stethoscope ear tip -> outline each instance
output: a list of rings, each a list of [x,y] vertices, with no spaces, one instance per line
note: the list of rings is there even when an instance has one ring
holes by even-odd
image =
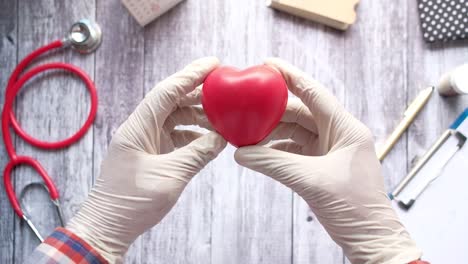
[[[71,26],[69,34],[65,40],[71,47],[81,53],[87,54],[93,52],[98,48],[102,41],[102,33],[101,29],[97,23],[88,19],[82,19],[75,23]]]

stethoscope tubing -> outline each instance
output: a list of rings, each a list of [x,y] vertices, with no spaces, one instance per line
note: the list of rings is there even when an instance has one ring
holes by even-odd
[[[96,116],[98,100],[95,85],[87,74],[79,68],[70,64],[58,62],[43,64],[32,68],[26,72],[21,77],[20,75],[30,63],[33,60],[44,53],[54,49],[63,47],[63,41],[57,40],[32,52],[19,63],[11,75],[6,89],[5,100],[1,116],[2,134],[6,150],[10,160],[4,171],[4,184],[7,196],[15,212],[20,218],[24,218],[25,216],[18,201],[11,183],[11,173],[14,168],[19,165],[29,165],[41,176],[49,192],[50,198],[54,201],[58,201],[59,197],[59,193],[54,183],[45,170],[38,161],[30,157],[24,156],[18,156],[14,148],[9,127],[11,126],[18,135],[30,144],[36,147],[46,149],[56,149],[66,147],[78,141],[86,132],[92,124]],[[42,141],[31,136],[22,129],[16,119],[13,112],[13,106],[16,96],[24,84],[33,77],[38,74],[48,70],[63,70],[71,72],[81,78],[85,84],[89,92],[91,99],[91,105],[88,117],[82,127],[75,133],[66,139],[55,142]]]

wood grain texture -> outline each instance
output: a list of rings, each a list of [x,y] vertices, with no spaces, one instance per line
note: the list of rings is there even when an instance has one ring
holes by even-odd
[[[58,72],[42,75],[34,80],[34,85],[27,84],[18,98],[16,111],[19,122],[25,130],[40,139],[54,140],[63,139],[76,131],[86,119],[89,109],[89,98],[86,89],[80,80],[65,73]],[[92,128],[81,141],[69,148],[52,152],[37,149],[17,138],[17,152],[23,155],[28,155],[37,159],[55,182],[60,193],[66,221],[76,213],[80,205],[84,200],[92,183],[93,164],[92,155]],[[81,18],[86,17],[94,18],[95,10],[93,1],[81,1],[73,4],[73,8],[69,8],[65,3],[50,0],[32,1],[22,1],[18,2],[19,18],[18,25],[18,58],[23,58],[33,50],[53,40],[63,38],[68,31],[71,24]],[[25,200],[29,213],[42,234],[46,236],[59,224],[56,214],[45,192],[38,190],[33,190],[27,195]],[[16,218],[15,235],[15,261],[22,263],[39,243],[30,230]],[[41,58],[41,62],[52,61],[65,61],[75,64],[86,72],[94,79],[94,56],[82,56],[67,50]],[[18,168],[15,175],[17,194],[29,182],[40,181],[38,176],[31,168],[23,166]]]
[[[234,0],[185,1],[146,27],[141,29],[118,1],[76,1],[72,4],[50,0],[0,0],[0,82],[3,100],[6,81],[16,62],[34,49],[66,33],[70,24],[82,17],[95,18],[103,28],[104,42],[95,55],[80,56],[68,51],[59,52],[43,59],[71,62],[82,68],[96,81],[99,97],[98,115],[93,129],[76,146],[56,152],[47,152],[33,148],[17,138],[18,152],[37,158],[56,182],[61,193],[67,221],[76,212],[98,174],[101,162],[113,133],[154,85],[196,58],[211,55],[218,56],[224,64],[245,67],[262,63],[265,57],[278,56],[292,63],[323,83],[337,96],[347,109],[369,126],[375,135],[377,145],[381,144],[401,119],[403,111],[419,90],[435,83],[442,73],[468,60],[466,42],[427,45],[422,40],[415,1],[361,1],[357,11],[359,20],[347,31],[342,33],[317,24],[266,8],[262,1]],[[234,147],[229,147],[193,179],[174,208],[162,223],[139,238],[127,253],[127,263],[317,263],[324,264],[347,263],[341,250],[329,237],[303,200],[285,187],[265,176],[238,166],[233,159]],[[25,130],[42,139],[60,139],[76,130],[86,117],[89,107],[87,92],[80,81],[65,74],[52,74],[35,79],[34,84],[25,86],[16,106],[18,118]],[[444,99],[435,94],[425,109],[382,164],[386,186],[390,191],[407,172],[413,158],[422,154],[468,103],[467,97]],[[30,231],[15,218],[3,191],[0,193],[0,263],[22,263],[38,243]],[[38,228],[46,235],[58,224],[46,194],[34,189],[25,197]],[[18,191],[26,184],[39,178],[30,168],[20,167],[15,174],[15,186]],[[2,149],[0,165],[7,163],[6,155]]]
[[[0,103],[3,107],[5,89],[8,81],[9,75],[13,70],[17,62],[17,28],[16,24],[17,20],[17,5],[16,1],[4,0],[0,0],[0,67],[1,71],[0,76],[0,89],[1,93],[0,98]],[[10,205],[7,201],[6,194],[1,187],[0,194],[0,263],[11,264],[14,262],[15,247],[14,249],[14,233],[15,215]],[[9,158],[5,150],[4,144],[0,144],[0,165],[3,170],[9,160]],[[2,180],[0,186],[3,187],[3,182]]]
[[[233,170],[223,169],[217,176],[215,191],[215,202],[213,230],[213,243],[222,245],[213,252],[212,263],[267,263],[275,262],[290,263],[292,256],[291,246],[292,238],[291,230],[292,197],[290,191],[267,177],[241,167],[237,167]],[[262,1],[243,1],[239,3],[229,1],[220,12],[225,20],[220,20],[219,27],[224,28],[218,39],[218,56],[221,56],[224,63],[244,67],[262,63],[263,59],[272,55],[274,47],[275,28],[271,27],[273,15],[270,9],[264,9]],[[235,150],[231,147],[223,158],[223,168],[228,168],[230,164],[235,164],[232,156]],[[226,226],[235,226],[235,229],[226,229]],[[226,192],[222,189],[229,189],[233,191]],[[239,256],[237,259],[229,256]],[[245,16],[239,20],[238,16]]]
[[[408,38],[407,31],[407,15],[410,15],[407,9],[407,0],[398,0],[391,3],[381,1],[361,1],[358,10],[358,26],[351,27],[348,33],[349,37],[345,45],[345,63],[347,67],[344,81],[346,85],[345,107],[371,129],[375,137],[377,148],[390,135],[400,120],[407,105],[407,86],[406,82],[407,70],[407,50],[406,46]],[[383,172],[387,190],[391,190],[406,173],[406,164],[400,161],[406,160],[407,137],[402,137],[383,162]]]
[[[418,26],[419,20],[418,16],[412,16],[408,15],[409,23],[414,26],[409,27],[408,34],[414,36],[408,40],[408,66],[409,72],[407,80],[408,84],[408,97],[413,98],[417,95],[418,91],[427,87],[436,85],[439,80],[440,76],[454,68],[468,62],[467,41],[451,42],[440,44],[429,44],[418,40],[422,39],[422,34]],[[468,105],[468,100],[467,96],[452,97],[441,97],[435,92],[428,104],[413,124],[409,129],[408,138],[408,169],[415,159],[422,156],[425,152],[450,125],[455,119]],[[417,10],[416,2],[409,1],[410,10]]]
[[[292,238],[292,194],[290,190],[265,176],[247,169],[238,166],[233,159],[234,148],[230,147],[220,156],[213,182],[214,194],[212,234],[213,244],[212,263],[290,263],[292,256],[291,248]],[[216,26],[207,33],[216,39],[216,54],[224,64],[240,67],[246,67],[262,63],[265,58],[273,55],[274,41],[278,33],[272,25],[273,21],[273,11],[265,7],[262,1],[220,1],[216,9],[217,17],[213,22]]]
[[[408,88],[409,97],[414,97],[419,90],[429,86],[436,85],[440,78],[443,74],[460,65],[468,62],[468,41],[452,42],[441,44],[428,44],[421,41],[414,41],[417,39],[422,39],[422,34],[418,27],[410,27],[409,34],[414,35],[415,39],[410,39],[408,43],[409,56],[408,57],[408,67],[411,74],[408,75]],[[430,148],[440,136],[451,124],[457,117],[468,105],[468,96],[463,96],[447,98],[439,96],[436,91],[428,104],[423,110],[410,128],[408,134],[408,157],[407,166],[408,168]],[[411,24],[416,24],[418,20],[417,16],[409,18]],[[416,10],[416,1],[410,4],[411,9]],[[451,219],[447,219],[447,221],[444,225],[450,224]],[[430,230],[431,226],[426,226],[427,230]],[[429,233],[428,237],[432,237]]]
[[[407,104],[407,87],[406,83],[407,67],[407,51],[406,47],[407,39],[407,0],[395,1],[391,4],[380,1],[365,1],[359,4],[359,26],[353,27],[348,33],[350,37],[346,42],[345,49],[346,56],[345,65],[347,65],[345,81],[346,85],[346,100],[345,107],[371,129],[376,139],[376,144],[380,145],[394,129],[400,120]],[[406,171],[406,165],[400,161],[406,159],[406,138],[401,138],[397,144],[383,163],[386,187],[392,187]]]
[[[94,180],[98,177],[100,170],[100,165],[107,152],[107,147],[114,133],[117,129],[133,111],[136,106],[143,98],[144,67],[144,30],[138,25],[119,1],[96,1],[96,20],[103,29],[103,41],[100,48],[96,51],[95,81],[99,94],[99,105],[97,118],[94,127],[94,153],[93,157],[94,163]],[[141,239],[138,239],[132,246],[126,258],[126,263],[141,263],[140,245]]]
[[[324,84],[335,95],[343,102],[344,98],[345,87],[343,82],[344,76],[344,35],[338,31],[301,19],[275,11],[271,11],[274,13],[273,28],[276,32],[289,32],[273,39],[273,49],[272,56],[279,57],[293,64]],[[303,199],[294,194],[293,227],[293,263],[342,263],[343,258],[341,250],[331,239]]]
[[[420,19],[416,16],[408,15],[409,25],[415,25],[408,28],[408,34],[413,37],[408,40],[408,74],[407,78],[408,88],[408,98],[414,98],[418,91],[426,87],[436,85],[442,75],[455,67],[468,62],[468,41],[463,41],[434,44],[428,44],[422,41],[416,41],[422,39],[422,34],[418,24]],[[435,92],[431,99],[415,121],[409,128],[408,132],[407,167],[409,171],[413,163],[425,153],[451,124],[455,119],[468,105],[468,96],[462,96],[449,98],[441,97]],[[416,12],[417,6],[416,1],[408,1],[409,6],[409,10]],[[430,230],[430,226],[426,228]]]
[[[209,166],[193,178],[184,191],[176,205],[160,224],[142,236],[141,251],[141,262],[150,261],[154,263],[209,263],[211,251],[211,208],[212,192],[210,166]],[[209,50],[210,46],[209,42],[201,41],[196,34],[209,27],[208,17],[203,16],[205,6],[201,2],[189,1],[184,1],[166,14],[147,26],[145,30],[144,61],[145,61],[144,84],[145,93],[149,92],[160,81],[180,70],[187,64],[195,59],[205,55],[204,50]]]

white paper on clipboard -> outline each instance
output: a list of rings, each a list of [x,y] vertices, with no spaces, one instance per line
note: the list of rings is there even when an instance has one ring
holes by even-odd
[[[461,148],[446,165],[438,178],[428,186],[426,190],[417,198],[413,206],[407,211],[400,208],[395,201],[391,202],[412,237],[423,251],[423,259],[428,261],[432,264],[447,263],[460,263],[460,261],[468,259],[468,142]],[[453,135],[444,144],[432,157],[405,188],[399,196],[410,195],[415,186],[434,176],[434,174],[440,172],[441,165],[458,141]],[[468,137],[468,118],[467,117],[457,130]]]

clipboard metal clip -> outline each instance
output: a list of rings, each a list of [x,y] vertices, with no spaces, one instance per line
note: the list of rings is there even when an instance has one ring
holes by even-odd
[[[453,129],[447,129],[442,135],[428,151],[424,155],[421,159],[416,165],[402,181],[393,192],[389,194],[389,199],[398,201],[398,205],[405,210],[409,210],[416,200],[443,172],[446,166],[455,155],[464,145],[468,138],[461,133]],[[439,170],[433,175],[435,176],[429,178],[416,187],[409,198],[403,199],[399,199],[398,196],[425,165],[430,159],[452,135],[458,140],[457,145],[452,149],[446,159],[440,162],[441,165]]]

